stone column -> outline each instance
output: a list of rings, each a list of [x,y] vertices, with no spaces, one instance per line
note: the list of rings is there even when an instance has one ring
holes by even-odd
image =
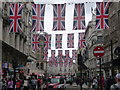
[[[2,81],[2,43],[3,37],[3,33],[2,30],[3,32],[3,27],[1,26],[3,26],[2,13],[0,13],[0,83],[2,83],[1,79]],[[0,12],[2,12],[2,2],[0,2]],[[2,84],[0,84],[0,90],[2,89]]]
[[[20,42],[20,36],[18,34],[16,37],[16,43],[15,41],[16,45],[16,49],[19,50]]]

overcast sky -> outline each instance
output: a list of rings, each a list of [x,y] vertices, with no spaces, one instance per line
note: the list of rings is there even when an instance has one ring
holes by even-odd
[[[97,2],[95,1],[100,2],[104,0],[32,0],[36,3],[40,3],[51,4],[57,4],[70,3],[77,3],[90,2]]]

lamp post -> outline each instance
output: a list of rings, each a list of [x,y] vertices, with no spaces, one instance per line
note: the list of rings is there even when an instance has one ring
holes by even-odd
[[[76,60],[73,60],[73,64],[77,65],[76,64]],[[75,70],[76,72],[76,67]],[[76,73],[75,71],[74,73]],[[73,69],[74,69],[74,68],[73,67]]]
[[[47,59],[46,62],[46,78],[48,74],[48,69],[47,66],[48,68],[48,63],[49,59]]]

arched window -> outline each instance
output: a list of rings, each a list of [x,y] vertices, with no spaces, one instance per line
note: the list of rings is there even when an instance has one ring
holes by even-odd
[[[44,68],[44,64],[42,62],[41,64],[41,70],[45,69]]]

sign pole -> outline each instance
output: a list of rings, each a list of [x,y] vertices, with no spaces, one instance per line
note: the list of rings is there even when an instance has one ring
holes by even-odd
[[[99,79],[100,81],[100,90],[102,90],[102,70],[101,57],[104,56],[105,52],[103,47],[99,46],[96,46],[93,51],[93,55],[98,59],[100,64],[100,69],[99,67],[100,71],[99,73],[100,75]]]
[[[102,67],[101,62],[101,58],[99,58],[100,64],[100,90],[102,90]]]

